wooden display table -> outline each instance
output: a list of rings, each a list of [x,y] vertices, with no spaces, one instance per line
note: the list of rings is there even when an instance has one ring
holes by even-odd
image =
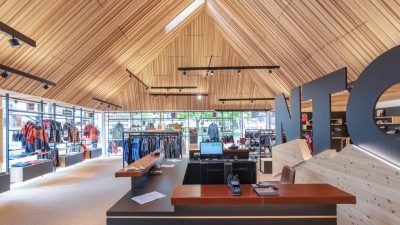
[[[149,155],[148,155],[138,160],[126,167],[120,170],[115,173],[115,177],[138,177],[142,176],[162,158],[158,155],[157,156]],[[128,170],[128,168],[132,167],[141,167],[139,166],[144,167],[144,169],[138,170]]]
[[[279,185],[279,196],[258,196],[252,189],[251,185],[247,184],[241,185],[242,194],[239,196],[234,196],[231,194],[227,185],[180,185],[176,187],[171,198],[171,204],[175,206],[182,205],[246,205],[250,204],[254,205],[275,204],[356,204],[356,197],[327,184],[283,184]]]

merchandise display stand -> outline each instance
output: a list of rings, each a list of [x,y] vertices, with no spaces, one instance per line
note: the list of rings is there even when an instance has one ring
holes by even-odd
[[[78,153],[74,153],[66,155],[61,155],[59,156],[61,167],[67,167],[73,165],[74,165],[83,161],[83,152],[76,152]]]
[[[85,152],[85,159],[89,159],[96,158],[100,157],[102,154],[102,149],[100,148],[92,148],[94,149],[89,149],[89,150]]]
[[[45,174],[53,172],[53,161],[51,160],[40,160],[38,161],[42,161],[38,164],[31,165],[23,167],[12,167],[11,170],[11,182],[22,182],[41,176],[45,175]]]
[[[0,175],[0,194],[2,193],[10,190],[10,174],[3,174],[5,175]]]
[[[125,138],[136,137],[158,137],[162,138],[168,136],[174,136],[183,138],[182,137],[182,131],[175,130],[167,131],[169,130],[164,131],[160,130],[148,130],[144,131],[127,131],[123,132],[123,141]],[[180,158],[182,158],[182,143],[181,141],[180,146],[181,151],[180,154]],[[125,167],[125,155],[123,158],[123,167]]]

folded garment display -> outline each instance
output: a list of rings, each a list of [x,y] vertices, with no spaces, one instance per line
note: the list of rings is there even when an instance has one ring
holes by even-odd
[[[25,167],[33,165],[37,165],[42,163],[42,161],[38,160],[30,160],[32,161],[21,162],[15,163],[10,166],[13,167]]]

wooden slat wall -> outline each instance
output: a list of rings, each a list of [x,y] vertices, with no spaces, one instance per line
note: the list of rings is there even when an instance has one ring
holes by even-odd
[[[30,0],[12,1],[0,0],[0,20],[36,40],[39,47],[32,48],[23,44],[20,49],[12,49],[7,43],[8,37],[0,33],[0,63],[58,82],[58,86],[45,91],[38,83],[22,78],[12,77],[0,80],[0,87],[11,90],[89,107],[101,108],[91,98],[96,97],[124,105],[126,110],[133,109],[147,110],[151,107],[182,110],[200,109],[209,110],[221,107],[215,99],[219,97],[237,97],[238,93],[222,88],[226,83],[237,89],[251,90],[250,96],[272,97],[281,92],[288,94],[290,89],[310,81],[344,66],[349,68],[349,81],[355,80],[366,66],[379,55],[400,43],[400,2],[396,0],[328,0],[317,1],[301,0],[250,0],[242,1],[208,0],[205,5],[169,34],[164,31],[164,26],[193,1],[191,0],[81,0],[72,1]],[[282,68],[270,75],[263,70],[248,74],[253,82],[242,81],[242,86],[230,85],[238,79],[231,80],[223,76],[205,81],[200,78],[182,78],[177,75],[176,66],[206,65],[207,60],[199,54],[209,54],[213,51],[225,53],[214,63],[253,65],[278,64]],[[154,104],[144,102],[143,90],[136,89],[128,77],[125,67],[142,76],[150,85],[165,83],[172,85],[191,83],[214,96],[217,92],[222,95],[200,103],[190,98],[180,97]],[[211,39],[203,38],[201,46],[183,40],[182,36],[211,28],[210,37],[217,38],[216,45]],[[267,108],[274,103],[264,102],[254,106],[249,102],[236,102],[222,108]],[[191,57],[173,57],[167,63],[161,54],[172,54],[187,54]],[[169,72],[164,78],[169,82],[161,82],[161,76],[156,76],[150,68],[157,72]],[[192,41],[209,36],[191,36]],[[202,15],[204,10],[209,17]]]
[[[366,153],[350,145],[337,154],[335,150],[327,150],[309,160],[294,167],[296,171],[296,183],[328,183],[356,196],[357,204],[353,205],[338,205],[337,213],[338,215],[338,224],[343,225],[395,225],[399,224],[400,218],[400,214],[398,210],[400,207],[400,170]]]

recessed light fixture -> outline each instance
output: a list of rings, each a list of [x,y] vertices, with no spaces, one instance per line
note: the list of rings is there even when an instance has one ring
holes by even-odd
[[[165,26],[165,30],[167,33],[171,31],[181,23],[191,14],[202,5],[205,3],[205,0],[194,0],[193,2],[180,13],[169,23]]]
[[[197,99],[200,100],[202,99],[202,95],[197,95]]]
[[[43,88],[46,90],[50,87],[46,84],[43,84]]]
[[[238,70],[237,73],[239,75],[241,75],[241,70]]]
[[[214,71],[212,70],[210,74],[212,77],[214,75]]]
[[[186,75],[187,74],[186,71],[183,71],[183,75]]]

